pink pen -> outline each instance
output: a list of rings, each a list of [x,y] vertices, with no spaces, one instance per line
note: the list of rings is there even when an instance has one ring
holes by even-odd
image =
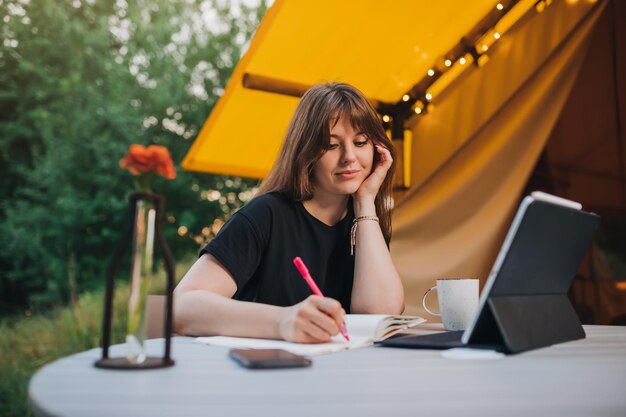
[[[294,257],[293,262],[303,278],[311,289],[315,295],[322,296],[323,298],[323,295],[319,288],[314,281],[309,272],[308,269],[300,257]],[[340,327],[340,332],[348,342],[350,340],[345,324],[346,323],[342,323]]]

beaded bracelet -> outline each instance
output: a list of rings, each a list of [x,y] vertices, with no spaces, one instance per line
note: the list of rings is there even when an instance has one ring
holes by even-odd
[[[354,255],[354,249],[356,245],[356,234],[358,222],[368,220],[379,222],[379,221],[378,217],[374,216],[359,216],[353,220],[353,223],[350,234],[351,239],[351,255]]]

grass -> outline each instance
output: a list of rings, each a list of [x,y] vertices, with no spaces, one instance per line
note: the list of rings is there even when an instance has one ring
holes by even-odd
[[[38,368],[63,356],[97,347],[100,343],[104,295],[103,292],[82,294],[76,306],[56,309],[48,314],[21,318],[4,318],[0,325],[0,417],[16,416],[33,416],[27,405],[27,391],[30,378]],[[119,285],[115,298],[114,315],[112,329],[112,340],[119,344],[125,333],[125,317],[127,309],[124,295],[128,296],[128,285]]]
[[[65,356],[100,346],[104,296],[104,291],[82,294],[75,306],[55,309],[49,313],[27,317],[5,317],[0,320],[0,417],[34,416],[27,404],[29,380],[36,370],[48,363]],[[129,287],[127,283],[118,282],[115,291],[111,337],[111,344],[123,342],[126,331],[126,322]],[[179,275],[185,272],[191,264],[184,263],[176,266]],[[165,282],[164,273],[159,271],[152,282]],[[151,289],[150,293],[159,292]]]

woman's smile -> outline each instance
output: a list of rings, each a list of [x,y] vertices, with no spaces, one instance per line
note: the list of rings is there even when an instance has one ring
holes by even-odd
[[[335,175],[339,176],[340,179],[345,179],[347,180],[352,179],[357,177],[360,171],[361,170],[354,169],[351,169],[347,170],[341,171],[335,174]]]

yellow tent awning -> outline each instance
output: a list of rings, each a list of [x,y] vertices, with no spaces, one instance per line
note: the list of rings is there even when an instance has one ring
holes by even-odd
[[[313,2],[301,0],[277,0],[268,11],[251,42],[250,47],[237,66],[226,88],[182,164],[186,170],[259,178],[266,176],[274,161],[288,124],[298,102],[297,94],[305,88],[320,82],[341,81],[355,85],[372,101],[395,103],[423,77],[429,69],[485,16],[496,7],[496,0],[440,0],[436,2],[401,0],[385,3],[375,0],[365,0],[357,2],[321,0]],[[295,89],[293,95],[278,94],[244,87],[244,80],[252,85],[258,78],[264,82],[276,80]]]

